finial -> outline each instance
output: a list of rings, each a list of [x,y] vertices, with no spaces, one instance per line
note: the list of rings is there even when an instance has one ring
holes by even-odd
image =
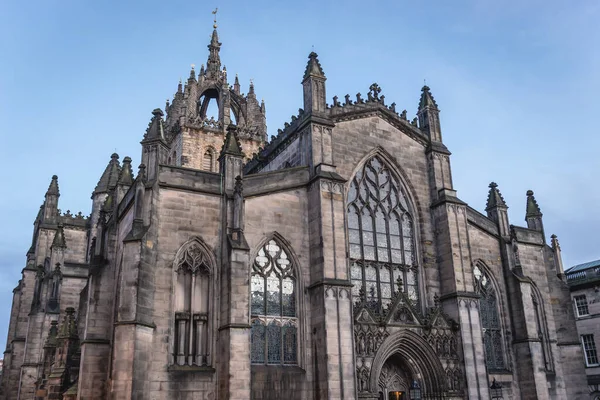
[[[214,21],[213,28],[216,29],[217,27],[217,16],[218,8],[215,8],[215,10],[211,12],[214,16]]]
[[[195,65],[193,62],[191,65],[191,69],[194,70],[195,69]]]

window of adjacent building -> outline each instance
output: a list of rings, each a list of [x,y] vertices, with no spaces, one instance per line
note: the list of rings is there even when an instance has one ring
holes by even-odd
[[[575,304],[576,306],[577,316],[580,317],[589,315],[589,312],[588,303],[585,295],[577,295],[579,296],[574,296]]]
[[[595,366],[599,364],[596,346],[593,333],[588,335],[582,335],[581,338],[582,343],[585,355],[586,363],[587,366]]]
[[[267,364],[290,365],[297,364],[297,342],[298,322],[296,306],[296,280],[292,263],[286,251],[274,240],[269,240],[259,251],[253,263],[251,282],[251,362],[257,364]]]
[[[501,323],[498,308],[498,297],[490,277],[480,267],[476,265],[473,271],[475,279],[475,287],[476,291],[480,296],[480,315],[483,334],[485,355],[487,367],[492,370],[500,370],[505,368],[503,352]]]
[[[351,266],[351,278],[354,285],[352,290],[354,302],[365,301],[373,312],[382,313],[389,305],[395,292],[401,287],[415,305],[419,303],[418,274],[415,253],[413,219],[409,211],[406,196],[397,180],[382,160],[376,156],[367,161],[357,173],[351,182],[348,195],[348,219],[349,251]]]
[[[208,260],[199,243],[193,241],[183,251],[176,263],[175,296],[175,320],[174,361],[177,365],[200,366],[210,365],[208,339],[208,322],[210,270]]]

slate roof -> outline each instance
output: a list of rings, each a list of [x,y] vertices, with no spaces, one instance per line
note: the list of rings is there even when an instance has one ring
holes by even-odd
[[[596,267],[600,267],[600,259],[598,260],[597,260],[581,264],[574,266],[565,271],[566,274],[582,271]]]

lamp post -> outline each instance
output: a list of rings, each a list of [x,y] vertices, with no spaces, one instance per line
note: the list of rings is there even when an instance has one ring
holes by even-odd
[[[419,383],[415,380],[414,379],[409,390],[410,400],[421,400],[422,398],[421,389]]]
[[[502,387],[500,383],[497,382],[495,378],[494,378],[491,387],[490,385],[491,393],[491,398],[492,400],[497,399],[503,399],[502,391]]]

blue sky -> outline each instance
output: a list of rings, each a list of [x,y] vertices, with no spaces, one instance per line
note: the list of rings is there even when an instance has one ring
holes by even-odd
[[[600,199],[597,174],[600,169],[598,115],[600,88],[600,3],[596,0],[565,1],[511,0],[502,1],[472,0],[414,2],[394,1],[311,1],[297,2],[267,1],[161,2],[54,0],[20,2],[4,1],[0,17],[0,117],[3,123],[1,152],[0,307],[0,346],[4,346],[13,289],[18,281],[31,240],[33,222],[53,173],[59,176],[61,210],[90,213],[90,195],[112,152],[131,156],[136,167],[141,155],[140,141],[154,108],[162,107],[175,91],[180,77],[186,79],[191,65],[205,63],[212,26],[212,8],[217,7],[222,60],[231,78],[238,72],[244,93],[253,78],[258,98],[266,99],[268,131],[273,135],[302,105],[301,80],[309,51],[316,50],[327,77],[327,97],[366,94],[371,83],[378,82],[388,103],[396,102],[399,110],[406,108],[410,119],[415,115],[421,87],[425,78],[440,107],[444,142],[452,152],[453,178],[459,197],[483,213],[489,181],[496,181],[507,203],[512,224],[524,225],[525,192],[532,188],[542,209],[547,234],[558,234],[566,267],[600,258],[595,232],[600,221],[596,206]]]

